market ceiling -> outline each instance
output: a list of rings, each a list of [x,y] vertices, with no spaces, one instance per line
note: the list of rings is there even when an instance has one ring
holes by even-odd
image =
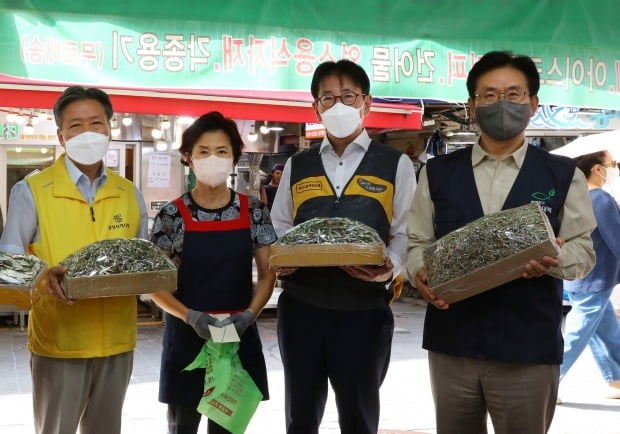
[[[304,2],[278,0],[209,2],[186,0],[165,3],[148,0],[86,2],[79,0],[16,0],[0,11],[0,102],[1,106],[49,108],[64,86],[72,84],[102,87],[111,93],[116,111],[197,115],[215,109],[237,119],[260,119],[308,123],[316,120],[310,106],[309,82],[316,64],[328,59],[348,58],[361,64],[370,76],[374,110],[367,120],[368,126],[419,130],[423,114],[427,117],[466,100],[465,78],[472,64],[485,52],[503,48],[534,57],[542,77],[541,104],[620,109],[620,59],[617,52],[619,9],[613,0],[587,1],[516,0],[498,9],[496,1],[460,2],[441,0],[418,2],[394,2],[359,0],[355,3],[320,0]]]

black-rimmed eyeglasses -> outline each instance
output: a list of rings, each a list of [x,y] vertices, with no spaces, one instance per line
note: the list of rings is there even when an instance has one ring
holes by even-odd
[[[359,96],[365,97],[368,94],[360,94],[353,92],[345,92],[340,95],[325,95],[321,96],[316,100],[325,108],[329,108],[335,105],[338,99],[345,105],[351,106],[355,104]]]

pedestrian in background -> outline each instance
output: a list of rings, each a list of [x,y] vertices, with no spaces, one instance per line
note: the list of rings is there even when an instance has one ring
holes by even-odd
[[[282,176],[282,172],[284,169],[284,165],[279,163],[273,166],[271,172],[270,181],[267,185],[263,186],[261,194],[261,199],[267,206],[271,210],[280,181]]]
[[[224,117],[218,112],[209,112],[196,120],[183,134],[180,150],[182,164],[192,167],[197,179],[195,188],[164,206],[154,220],[151,238],[178,266],[178,287],[174,293],[163,292],[151,294],[154,301],[166,312],[160,379],[159,400],[167,404],[168,434],[197,433],[202,416],[197,409],[204,392],[205,369],[184,370],[196,357],[210,336],[209,325],[220,327],[224,325],[211,314],[228,312],[232,316],[225,322],[233,322],[240,337],[239,356],[241,363],[263,395],[263,400],[268,399],[267,376],[262,347],[255,320],[272,294],[276,275],[268,266],[269,245],[277,239],[265,206],[259,199],[238,193],[227,187],[227,180],[242,154],[243,143],[234,121]],[[208,420],[209,434],[229,432],[212,420]],[[253,287],[252,259],[256,261],[258,280]]]
[[[15,184],[11,191],[5,230],[0,241],[0,249],[18,254],[31,252],[49,265],[49,293],[38,299],[29,312],[28,329],[28,348],[31,353],[32,390],[35,428],[37,433],[75,433],[79,425],[81,434],[100,434],[120,433],[122,407],[132,371],[136,332],[137,309],[135,296],[109,297],[68,301],[59,283],[67,267],[56,265],[71,253],[93,242],[110,238],[147,238],[147,216],[143,196],[133,184],[105,167],[103,160],[109,147],[113,109],[108,95],[99,89],[74,86],[66,89],[55,103],[54,110],[58,140],[66,151],[50,167]]]
[[[478,434],[487,432],[487,411],[491,418],[496,434],[528,433],[541,434],[548,430],[554,414],[562,355],[562,279],[581,278],[591,270],[595,260],[590,233],[595,225],[584,176],[571,159],[550,154],[543,150],[526,144],[525,131],[538,106],[539,75],[536,64],[528,56],[515,56],[508,52],[488,52],[474,65],[467,77],[468,104],[482,131],[476,144],[429,160],[421,172],[409,219],[409,258],[407,266],[410,279],[428,302],[424,326],[423,347],[429,351],[428,355],[438,434]],[[540,202],[562,247],[558,258],[546,257],[524,263],[522,277],[470,298],[448,305],[429,290],[422,257],[425,249],[441,237],[485,215],[536,201]]]
[[[370,113],[371,101],[369,77],[360,66],[348,60],[321,63],[315,70],[311,85],[314,112],[327,130],[323,141],[291,157],[286,164],[272,210],[272,219],[277,233],[281,235],[291,228],[314,217],[349,217],[375,228],[387,246],[387,255],[383,266],[303,268],[286,270],[280,274],[283,290],[278,301],[278,336],[285,377],[285,416],[287,433],[317,433],[324,411],[329,383],[334,390],[341,432],[347,434],[377,434],[379,418],[379,389],[385,377],[389,364],[394,322],[389,303],[392,295],[388,288],[391,280],[403,270],[406,259],[406,218],[415,186],[414,166],[407,156],[370,138],[363,125],[363,119]]]
[[[596,263],[592,271],[582,279],[564,282],[564,289],[567,293],[572,307],[566,318],[564,334],[564,359],[560,369],[560,380],[564,377],[585,348],[589,346],[603,378],[610,388],[608,397],[620,399],[620,328],[610,298],[615,285],[620,282],[620,211],[614,198],[602,188],[606,184],[612,184],[619,176],[618,164],[607,150],[576,157],[576,165],[586,176],[597,225],[591,235],[596,255]]]

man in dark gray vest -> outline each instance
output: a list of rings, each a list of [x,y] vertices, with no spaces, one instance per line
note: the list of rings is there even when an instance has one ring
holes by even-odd
[[[429,351],[429,362],[438,434],[478,434],[487,432],[487,414],[490,414],[496,434],[528,433],[541,434],[548,430],[554,414],[563,349],[561,330],[562,312],[562,279],[579,279],[591,270],[595,259],[590,234],[595,225],[584,176],[570,159],[549,154],[543,150],[526,144],[525,131],[538,106],[539,75],[535,63],[528,56],[515,56],[508,52],[489,52],[473,66],[468,76],[469,107],[481,130],[478,142],[471,147],[431,159],[421,172],[408,223],[409,243],[408,274],[428,303],[425,321],[423,347]],[[478,295],[449,305],[429,291],[422,256],[422,251],[440,237],[484,215],[533,202],[540,202],[562,247],[559,256],[533,260],[523,264],[522,277]]]

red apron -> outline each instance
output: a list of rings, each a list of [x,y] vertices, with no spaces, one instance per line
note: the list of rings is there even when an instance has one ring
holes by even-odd
[[[219,221],[195,221],[180,197],[174,201],[184,220],[185,230],[177,290],[173,295],[189,308],[205,312],[236,312],[246,309],[250,304],[253,286],[252,277],[252,244],[247,196],[240,194],[240,215],[238,219]],[[198,354],[204,342],[189,325],[171,315],[166,315],[161,366],[159,398],[161,402],[178,404],[185,403],[197,405],[203,393],[205,369],[182,371]],[[257,327],[253,324],[242,335],[239,351],[240,360],[267,400],[268,396],[266,367]]]

